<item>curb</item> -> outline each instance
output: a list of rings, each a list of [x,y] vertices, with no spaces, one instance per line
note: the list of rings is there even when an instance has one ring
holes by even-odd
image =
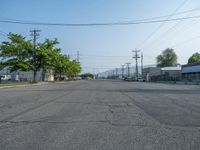
[[[44,85],[57,84],[62,84],[69,83],[78,82],[76,81],[60,81],[62,82],[56,81],[58,82],[46,82],[38,83],[23,85],[12,85],[4,86],[0,86],[0,89],[11,88],[23,87],[38,86]]]
[[[0,86],[0,89],[10,88],[14,88],[17,87],[15,88],[20,87],[27,87],[34,86],[45,85],[43,84],[32,84],[28,85],[12,85],[4,86]]]

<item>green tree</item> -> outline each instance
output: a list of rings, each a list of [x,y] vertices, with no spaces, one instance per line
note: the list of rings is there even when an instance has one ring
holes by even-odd
[[[57,78],[61,79],[62,74],[63,75],[66,75],[67,73],[68,67],[69,69],[70,62],[69,57],[66,55],[58,54],[58,53],[54,55],[54,61],[53,59],[52,63],[53,61],[52,68],[54,72],[54,76]]]
[[[81,71],[81,67],[80,63],[74,60],[69,62],[69,67],[67,69],[67,76],[72,79],[78,75]]]
[[[58,43],[57,39],[53,40],[46,39],[43,43],[38,44],[38,45],[35,50],[33,50],[33,46],[31,40],[26,40],[26,38],[21,35],[17,34],[9,33],[8,36],[9,41],[5,41],[1,43],[0,50],[0,56],[2,60],[0,61],[2,62],[4,66],[9,66],[11,70],[12,71],[19,70],[19,69],[23,71],[28,71],[32,70],[33,72],[33,82],[37,82],[37,71],[38,71],[42,68],[46,68],[50,66],[52,61],[52,56],[55,52],[59,53],[60,51],[61,50],[53,47]]]
[[[196,52],[198,53],[194,53],[188,60],[188,64],[196,63],[200,63],[200,53]]]
[[[0,72],[4,67],[3,62],[0,61]]]
[[[92,80],[94,77],[94,75],[90,73],[85,73],[80,75],[82,78],[83,79],[91,78]]]
[[[26,71],[24,70],[29,70],[30,68],[29,64],[31,60],[30,59],[30,55],[28,55],[32,53],[32,46],[31,41],[26,41],[25,38],[20,35],[16,34],[9,33],[8,36],[9,41],[3,41],[0,47],[0,53],[1,61],[4,67],[5,66],[9,66],[12,72],[13,71],[20,69]]]
[[[167,49],[163,51],[161,55],[158,55],[156,59],[157,61],[157,67],[162,67],[175,66],[177,63],[177,56],[175,52],[174,53],[174,49],[167,48]]]
[[[38,47],[36,49],[36,56],[35,56],[37,60],[36,59],[37,64],[33,64],[36,65],[38,67],[38,71],[41,67],[43,70],[43,76],[48,69],[53,69],[54,64],[55,66],[56,60],[56,56],[60,55],[61,51],[61,49],[59,48],[55,48],[55,45],[60,43],[56,40],[58,39],[51,40],[47,39],[42,43],[38,44]],[[44,75],[43,78],[44,80]]]

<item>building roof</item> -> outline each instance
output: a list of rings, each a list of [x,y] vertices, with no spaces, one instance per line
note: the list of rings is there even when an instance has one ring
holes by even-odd
[[[200,65],[197,66],[197,65],[193,66],[183,66],[182,71],[182,73],[189,73],[200,72]]]
[[[174,67],[164,67],[160,69],[163,71],[180,71],[181,70],[181,66],[176,66]]]
[[[187,64],[181,66],[183,67],[196,66],[200,66],[200,63],[190,63],[192,64]]]

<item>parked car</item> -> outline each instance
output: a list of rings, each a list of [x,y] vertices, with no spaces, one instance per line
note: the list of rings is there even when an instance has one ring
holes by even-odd
[[[125,76],[124,81],[134,81],[134,78],[132,77],[126,77]]]
[[[11,75],[2,75],[0,76],[1,80],[2,81],[10,81],[11,79]]]
[[[146,80],[144,78],[140,77],[138,77],[137,81],[140,82],[145,82]]]
[[[11,75],[1,75],[1,80],[4,81],[10,81],[11,79]]]
[[[73,78],[76,80],[82,80],[82,77],[76,76],[78,77]]]

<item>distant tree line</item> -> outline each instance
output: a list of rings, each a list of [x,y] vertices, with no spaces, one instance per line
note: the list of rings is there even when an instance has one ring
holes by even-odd
[[[83,73],[85,74],[81,74],[80,77],[83,79],[93,79],[94,77],[94,75],[90,73]]]
[[[47,38],[44,42],[40,43],[38,43],[35,49],[33,49],[33,45],[31,40],[27,40],[26,38],[19,34],[9,33],[8,36],[8,41],[3,41],[0,45],[0,70],[6,66],[10,68],[11,72],[19,70],[24,71],[33,71],[33,82],[38,82],[36,81],[37,77],[37,72],[41,69],[45,70],[43,71],[52,70],[54,75],[54,76],[58,78],[62,76],[62,75],[66,75],[68,78],[72,78],[78,75],[81,71],[81,67],[80,63],[74,60],[70,60],[70,58],[66,55],[61,53],[61,49],[55,47],[59,43],[57,39],[51,40]]]

